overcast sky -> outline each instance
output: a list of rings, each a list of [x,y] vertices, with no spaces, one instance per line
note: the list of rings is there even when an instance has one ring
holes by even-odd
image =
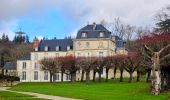
[[[9,35],[11,40],[15,34],[14,32],[19,30],[20,26],[32,40],[35,36],[40,37],[45,36],[50,38],[55,37],[59,38],[63,38],[68,35],[76,34],[78,30],[89,22],[90,23],[96,22],[98,23],[103,19],[108,22],[113,22],[114,18],[118,17],[125,23],[137,26],[147,26],[152,27],[154,24],[154,15],[161,9],[169,4],[170,4],[170,0],[0,0],[0,34],[5,33]]]

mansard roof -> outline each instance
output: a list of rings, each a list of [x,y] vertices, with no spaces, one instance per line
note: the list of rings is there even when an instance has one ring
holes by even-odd
[[[31,58],[29,54],[28,56],[24,56],[19,58],[19,60],[30,60]]]
[[[50,40],[42,40],[39,45],[39,50],[37,51],[45,51],[45,49],[43,48],[48,47],[48,51],[56,51],[56,47],[58,46],[59,47],[59,51],[67,51],[67,46],[70,46],[72,50],[73,44],[73,40],[71,39],[54,39]]]
[[[77,39],[88,38],[100,38],[99,36],[100,32],[103,32],[104,33],[104,37],[101,38],[109,38],[111,37],[111,32],[104,27],[103,25],[99,24],[93,24],[91,25],[87,25],[79,30],[77,34],[77,38],[76,36]],[[87,37],[82,37],[82,33],[86,33],[87,35]]]

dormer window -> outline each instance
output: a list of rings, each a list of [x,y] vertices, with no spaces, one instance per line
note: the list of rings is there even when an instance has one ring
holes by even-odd
[[[48,46],[45,46],[45,51],[48,51]]]
[[[82,33],[82,37],[87,37],[87,33]]]
[[[70,50],[71,49],[70,46],[67,46],[67,50]]]
[[[35,47],[35,51],[38,51],[38,47]]]
[[[56,51],[59,51],[59,46],[56,46]]]
[[[99,37],[104,37],[104,32],[100,32],[99,35]]]

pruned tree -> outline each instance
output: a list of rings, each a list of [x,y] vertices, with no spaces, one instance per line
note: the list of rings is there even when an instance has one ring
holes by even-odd
[[[112,56],[108,56],[104,58],[104,62],[106,70],[106,80],[104,81],[108,82],[109,70],[113,67]]]
[[[64,60],[62,64],[65,69],[70,72],[71,76],[71,82],[75,82],[76,80],[76,71],[80,69],[78,68],[80,67],[76,66],[76,58],[72,56],[66,56],[65,55]]]
[[[144,56],[148,58],[149,58],[152,63],[150,64],[152,73],[152,77],[151,82],[152,80],[151,93],[152,93],[156,95],[158,95],[161,89],[161,83],[164,83],[162,82],[161,81],[161,69],[163,66],[167,66],[169,62],[170,61],[166,60],[170,58],[170,34],[168,33],[162,33],[160,34],[153,34],[149,36],[145,36],[138,40],[138,44],[139,46],[143,46],[144,50],[146,53],[146,54],[142,56]]]
[[[80,69],[85,71],[86,75],[86,83],[89,84],[90,82],[90,71],[91,71],[93,67],[91,66],[93,65],[95,60],[94,61],[94,57],[79,57],[81,58],[77,58],[76,65],[81,67],[80,68]]]
[[[45,71],[49,71],[50,75],[50,83],[54,82],[55,80],[55,73],[59,72],[60,70],[61,63],[60,62],[58,58],[45,58],[39,61],[41,62],[39,62],[41,65],[41,69]]]

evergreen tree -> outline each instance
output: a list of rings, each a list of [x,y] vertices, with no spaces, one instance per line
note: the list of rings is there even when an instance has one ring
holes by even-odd
[[[165,19],[167,20],[161,21],[155,25],[157,25],[157,28],[154,30],[164,32],[170,32],[170,19]]]
[[[30,43],[29,38],[28,34],[27,36],[26,34],[25,41],[26,43]]]
[[[5,42],[6,38],[5,33],[3,33],[1,40],[2,38],[2,42]]]
[[[7,34],[5,38],[6,42],[9,42],[9,38]]]

